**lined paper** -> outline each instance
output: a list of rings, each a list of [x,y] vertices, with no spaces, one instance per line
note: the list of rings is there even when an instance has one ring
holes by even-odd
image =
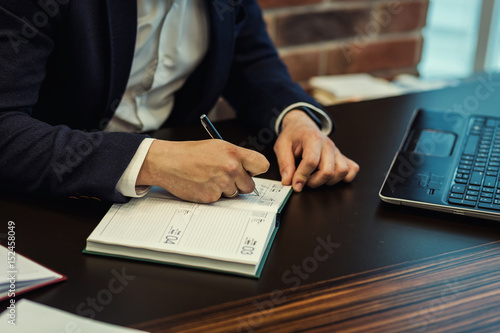
[[[145,248],[175,253],[231,260],[242,262],[257,262],[262,255],[269,235],[275,227],[275,213],[221,207],[148,197],[144,198],[132,199],[128,204],[115,204],[90,236],[88,241],[121,245],[126,244],[131,247]]]

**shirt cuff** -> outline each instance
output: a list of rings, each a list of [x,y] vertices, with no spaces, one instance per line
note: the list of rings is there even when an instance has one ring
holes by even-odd
[[[134,156],[120,178],[116,186],[116,190],[126,197],[142,197],[146,195],[150,190],[151,186],[136,186],[136,184],[139,172],[143,164],[151,145],[155,139],[151,138],[147,138],[142,141],[137,150]]]
[[[282,121],[286,114],[291,111],[298,107],[302,106],[307,107],[314,112],[321,122],[322,126],[321,127],[321,131],[327,135],[328,135],[332,132],[333,126],[332,122],[330,118],[326,113],[326,112],[319,108],[309,103],[299,102],[300,103],[295,103],[289,106],[281,112],[276,121],[275,126],[275,131],[279,134]]]

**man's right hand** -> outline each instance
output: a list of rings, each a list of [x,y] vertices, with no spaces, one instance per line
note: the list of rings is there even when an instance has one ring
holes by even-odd
[[[182,199],[195,202],[206,203],[217,201],[222,195],[231,196],[237,193],[250,193],[254,190],[255,185],[251,177],[266,172],[269,167],[269,162],[263,155],[257,152],[236,146],[225,141],[212,139],[199,141],[171,141],[155,140],[151,146],[139,173],[136,185],[149,185],[162,187],[172,194]]]

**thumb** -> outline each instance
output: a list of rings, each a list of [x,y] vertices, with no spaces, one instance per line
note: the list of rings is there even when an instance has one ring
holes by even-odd
[[[258,175],[264,173],[269,169],[270,163],[264,155],[249,149],[241,148],[241,153],[240,155],[243,168],[252,176]]]

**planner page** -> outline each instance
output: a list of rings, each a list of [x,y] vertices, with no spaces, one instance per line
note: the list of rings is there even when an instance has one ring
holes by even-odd
[[[259,178],[253,178],[259,195],[253,193],[245,194],[240,194],[234,198],[228,198],[222,197],[217,201],[209,205],[215,206],[228,207],[242,209],[259,210],[273,212],[277,213],[292,191],[292,187],[283,185],[278,181]],[[147,197],[151,197],[172,200],[182,201],[161,188],[153,187],[148,194]]]
[[[266,248],[267,242],[275,227],[275,213],[263,211],[256,211],[236,209],[211,205],[197,204],[173,200],[168,200],[152,197],[133,199],[127,204],[114,204],[87,240],[87,250],[92,252],[92,243],[113,244],[131,248],[146,249],[157,251],[174,253],[249,264],[257,264]]]

